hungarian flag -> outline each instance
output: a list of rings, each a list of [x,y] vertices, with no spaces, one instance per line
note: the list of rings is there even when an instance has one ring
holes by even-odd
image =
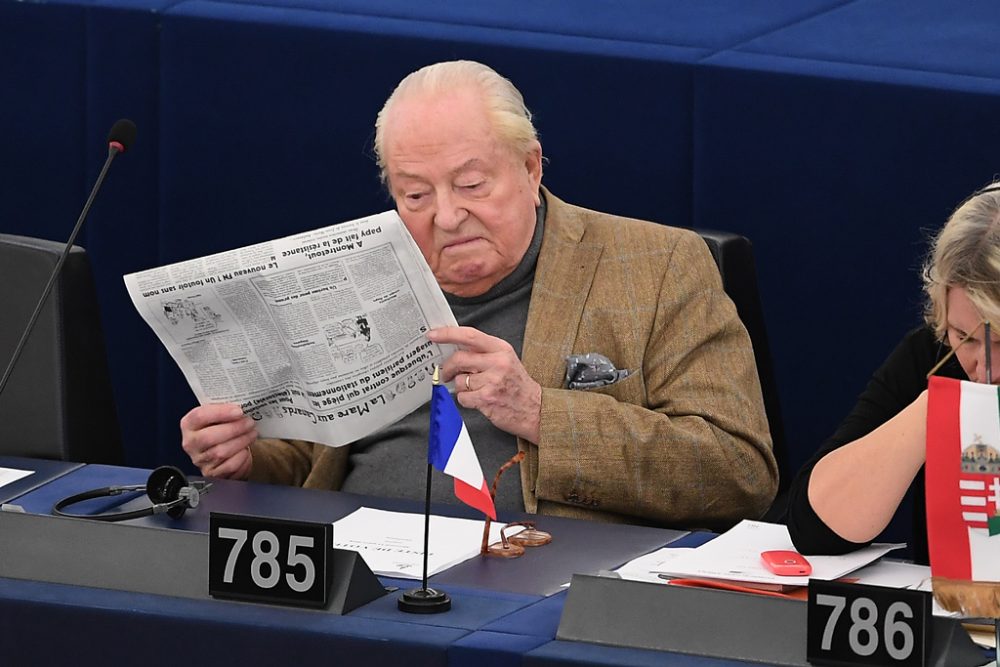
[[[488,515],[492,519],[496,519],[495,507],[481,469],[479,461],[465,425],[450,394],[443,384],[435,384],[432,389],[430,435],[428,454],[429,463],[437,469],[454,478],[454,492],[458,499]]]
[[[975,581],[1000,581],[1000,395],[996,386],[932,376],[929,385],[925,476],[929,551],[932,576]]]

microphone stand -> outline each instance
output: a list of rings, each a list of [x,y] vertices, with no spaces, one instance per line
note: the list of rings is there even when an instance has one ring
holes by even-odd
[[[112,161],[122,150],[121,146],[116,140],[109,143],[108,156],[93,187],[66,245],[57,262],[47,282],[25,329],[18,342],[11,359],[0,381],[0,393],[1,395],[11,375],[18,359],[38,318],[57,277],[58,277],[99,189],[103,182]]]

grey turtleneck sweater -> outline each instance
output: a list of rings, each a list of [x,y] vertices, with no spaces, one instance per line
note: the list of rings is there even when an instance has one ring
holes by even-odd
[[[429,402],[406,417],[375,434],[351,444],[350,468],[342,487],[342,491],[377,496],[423,500],[425,493],[429,408]],[[472,327],[508,342],[520,357],[536,264],[541,244],[545,213],[544,196],[538,209],[536,227],[530,246],[516,269],[483,295],[466,298],[444,294],[459,324]],[[488,486],[499,469],[516,451],[516,437],[493,426],[479,411],[459,407],[479,458]],[[504,474],[497,489],[496,506],[498,510],[524,511],[519,470],[511,469]],[[456,502],[451,479],[435,471],[432,486],[432,500],[438,502]]]

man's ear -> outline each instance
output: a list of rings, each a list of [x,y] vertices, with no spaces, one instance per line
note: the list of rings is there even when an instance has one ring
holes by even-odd
[[[541,199],[539,190],[543,172],[542,165],[543,160],[542,153],[542,149],[540,143],[536,140],[526,153],[525,160],[525,167],[531,183],[535,199],[535,206],[541,205]]]

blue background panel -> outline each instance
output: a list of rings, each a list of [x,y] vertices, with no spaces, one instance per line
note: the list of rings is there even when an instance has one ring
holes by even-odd
[[[955,205],[999,172],[1000,128],[992,120],[1000,110],[1000,98],[991,95],[837,78],[803,76],[763,66],[754,55],[726,53],[699,67],[695,95],[694,224],[740,231],[753,240],[790,447],[796,454],[796,465],[831,434],[869,378],[906,331],[920,323],[923,304],[919,271],[930,235],[942,226]]]
[[[84,20],[84,9],[77,6],[53,6],[23,3],[0,3],[0,87],[5,101],[0,106],[0,126],[3,130],[3,195],[0,199],[0,223],[4,232],[58,240],[68,237],[84,200],[85,66],[86,58]]]

